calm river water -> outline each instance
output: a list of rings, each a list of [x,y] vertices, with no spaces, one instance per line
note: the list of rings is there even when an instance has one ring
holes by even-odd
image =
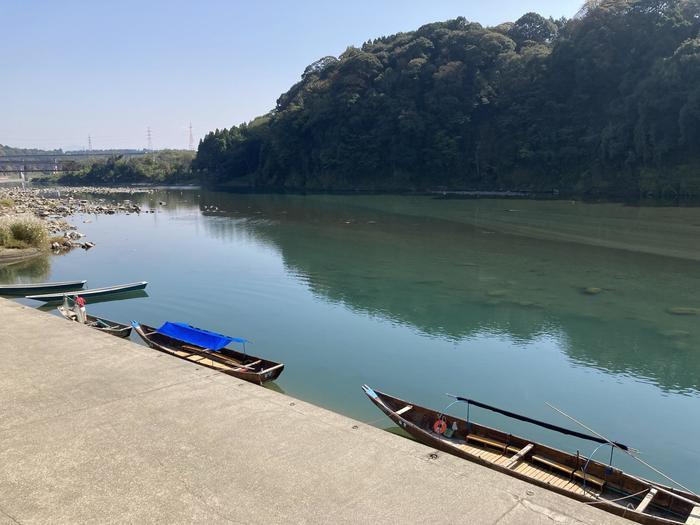
[[[136,319],[156,326],[165,320],[182,321],[254,341],[249,351],[286,363],[285,372],[273,388],[384,428],[392,426],[360,391],[363,383],[426,406],[446,407],[448,391],[565,426],[574,425],[545,405],[552,403],[610,437],[642,450],[642,457],[697,491],[700,486],[700,209],[508,200],[440,200],[427,197],[242,195],[173,189],[131,198],[158,211],[154,214],[76,217],[73,222],[98,246],[0,270],[0,282],[55,280],[86,278],[89,288],[139,280],[149,280],[148,296],[88,305],[88,312],[121,321]],[[547,443],[590,454],[594,446],[475,408],[471,417]],[[659,477],[616,452],[616,464],[652,479]],[[606,461],[610,450],[600,450],[595,457]],[[463,406],[450,409],[463,416]]]

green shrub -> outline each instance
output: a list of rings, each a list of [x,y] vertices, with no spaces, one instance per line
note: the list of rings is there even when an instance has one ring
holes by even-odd
[[[2,198],[4,199],[0,199],[0,207],[13,207],[15,203],[14,200],[13,200],[9,198]]]
[[[12,217],[6,217],[0,220],[0,245],[9,248],[22,248],[31,246],[40,248],[45,247],[48,239],[48,232],[46,226],[40,219],[29,216],[16,216]]]

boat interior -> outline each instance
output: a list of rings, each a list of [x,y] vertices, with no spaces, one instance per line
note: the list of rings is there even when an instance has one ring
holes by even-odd
[[[667,493],[669,491],[684,496],[685,494],[666,487],[659,489],[639,478],[628,475],[613,467],[587,458],[578,454],[571,454],[491,428],[411,404],[397,398],[377,392],[380,399],[395,415],[413,424],[440,444],[440,448],[454,454],[486,464],[502,471],[509,471],[520,477],[563,493],[568,493],[579,499],[583,499],[618,505],[627,510],[641,513],[674,523],[700,525],[700,502],[695,505]],[[406,425],[406,429],[410,434],[412,429]]]
[[[145,335],[154,343],[165,348],[174,355],[202,365],[222,371],[227,371],[233,369],[240,371],[248,371],[252,373],[258,373],[278,364],[261,359],[227,348],[215,352],[188,344],[159,333],[155,328],[145,325],[140,325]]]

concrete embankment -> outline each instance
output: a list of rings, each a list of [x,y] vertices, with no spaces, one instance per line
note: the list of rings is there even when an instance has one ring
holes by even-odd
[[[273,391],[241,381],[0,298],[0,523],[141,523],[145,522],[326,523],[576,523],[597,524],[630,523],[591,507],[443,453],[431,460],[433,449]]]

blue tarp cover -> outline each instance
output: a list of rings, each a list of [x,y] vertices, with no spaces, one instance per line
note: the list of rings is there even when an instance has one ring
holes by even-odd
[[[184,323],[170,322],[165,322],[157,331],[158,333],[195,345],[210,349],[216,351],[220,350],[231,342],[244,343],[249,342],[244,339],[231,337],[191,326]]]

